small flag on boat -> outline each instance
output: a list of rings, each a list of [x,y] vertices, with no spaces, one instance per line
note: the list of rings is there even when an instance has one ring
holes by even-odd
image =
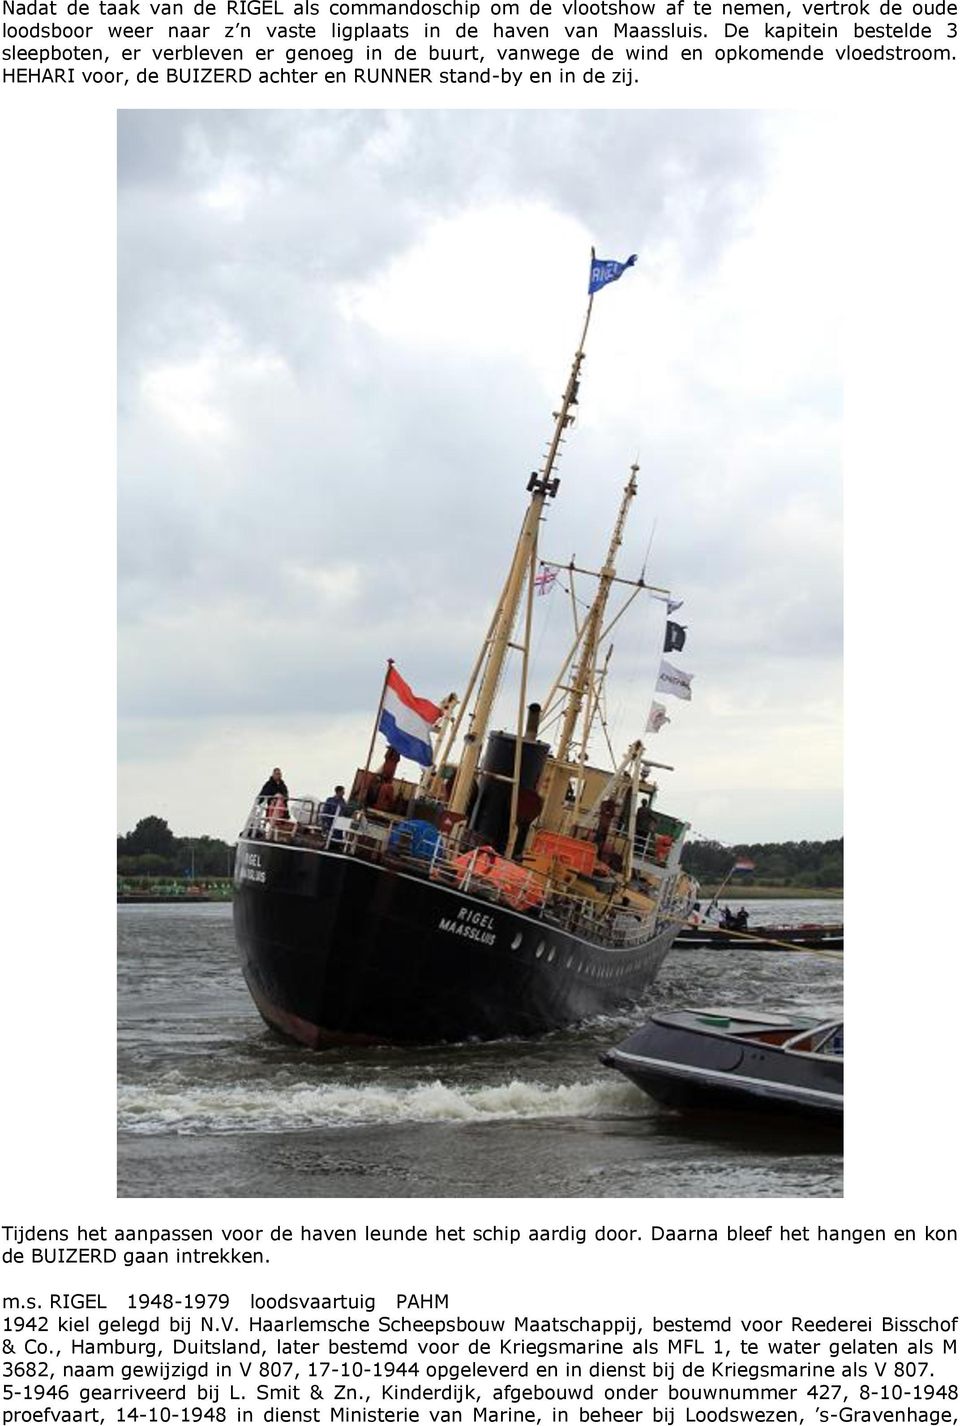
[[[752,860],[745,858],[741,858],[737,860],[732,868],[732,873],[741,872],[752,872],[756,869],[755,864]]]
[[[588,292],[591,296],[605,285],[618,279],[626,269],[635,264],[638,255],[633,254],[624,262],[594,258],[591,263],[590,278]]]
[[[682,651],[686,637],[686,628],[668,619],[666,625],[663,652]]]
[[[665,602],[667,606],[667,614],[670,615],[682,607],[683,600],[674,600],[669,595],[660,593],[652,593],[651,597],[661,602]]]
[[[387,674],[379,723],[379,730],[400,754],[424,766],[431,766],[433,759],[430,731],[442,715],[442,709],[429,700],[417,697],[392,665]]]
[[[545,595],[551,590],[557,578],[557,571],[544,568],[534,576],[534,584],[535,592],[539,595]]]
[[[671,694],[688,702],[692,697],[691,683],[693,675],[682,671],[673,666],[667,660],[662,659],[655,691]]]
[[[655,733],[659,732],[663,725],[671,721],[667,714],[665,706],[656,701],[652,701],[650,711],[645,729],[649,733]]]

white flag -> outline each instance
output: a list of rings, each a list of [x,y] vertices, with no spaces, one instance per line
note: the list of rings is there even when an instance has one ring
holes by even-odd
[[[683,600],[676,600],[665,594],[656,593],[652,593],[651,597],[661,602],[666,603],[668,616],[683,606]]]
[[[667,660],[662,659],[656,688],[657,692],[667,693],[688,701],[692,699],[691,683],[693,675],[682,671],[673,666]]]
[[[668,716],[665,707],[658,702],[652,701],[645,732],[657,734],[663,725],[671,721]]]

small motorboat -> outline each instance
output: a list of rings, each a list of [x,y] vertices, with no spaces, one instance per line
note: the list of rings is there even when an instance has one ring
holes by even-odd
[[[619,1045],[600,1056],[604,1064],[621,1072],[659,1103],[676,1110],[718,1113],[742,1113],[802,1117],[840,1126],[843,1112],[843,1017],[822,1018],[734,1009],[684,1009],[656,1013]]]

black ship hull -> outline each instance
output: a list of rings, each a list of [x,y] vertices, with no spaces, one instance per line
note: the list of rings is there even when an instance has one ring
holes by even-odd
[[[312,1048],[346,1042],[424,1043],[538,1035],[627,1003],[653,981],[679,930],[679,923],[663,925],[651,938],[632,947],[605,947],[504,904],[394,868],[336,852],[240,838],[232,914],[246,984],[264,1020],[277,1031]]]

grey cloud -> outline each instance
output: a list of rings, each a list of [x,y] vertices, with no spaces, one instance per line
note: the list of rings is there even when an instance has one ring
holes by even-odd
[[[416,241],[427,223],[475,203],[536,198],[581,222],[612,253],[670,251],[692,286],[707,285],[768,180],[775,146],[768,119],[737,113],[127,112],[119,126],[121,708],[123,716],[180,755],[194,723],[284,713],[350,714],[366,707],[384,657],[409,658],[424,691],[442,694],[466,675],[519,520],[526,474],[537,462],[549,424],[543,393],[522,364],[488,355],[410,355],[360,323],[346,325],[334,302],[342,284],[369,280]],[[621,567],[638,574],[653,517],[658,523],[648,575],[687,593],[691,651],[706,685],[731,688],[788,650],[794,667],[836,658],[839,610],[836,556],[829,539],[812,551],[804,526],[777,525],[759,457],[744,444],[753,475],[720,472],[738,424],[779,437],[788,417],[820,433],[802,474],[777,447],[778,479],[806,490],[827,531],[836,520],[835,393],[829,376],[807,371],[799,385],[740,414],[706,382],[689,427],[666,433],[639,394],[635,426],[647,481]],[[544,554],[598,561],[631,453],[612,434],[588,426],[574,437],[560,498],[544,531]],[[213,403],[225,418],[227,433],[200,440],[176,430],[177,388],[159,406],[148,385],[162,370],[226,354]],[[539,645],[543,671],[565,643],[557,624]],[[641,659],[641,640],[623,630],[617,651]],[[562,387],[569,351],[556,352],[556,392]],[[334,571],[331,588],[310,578]],[[227,183],[246,201],[233,208]],[[262,363],[248,381],[243,362]]]

